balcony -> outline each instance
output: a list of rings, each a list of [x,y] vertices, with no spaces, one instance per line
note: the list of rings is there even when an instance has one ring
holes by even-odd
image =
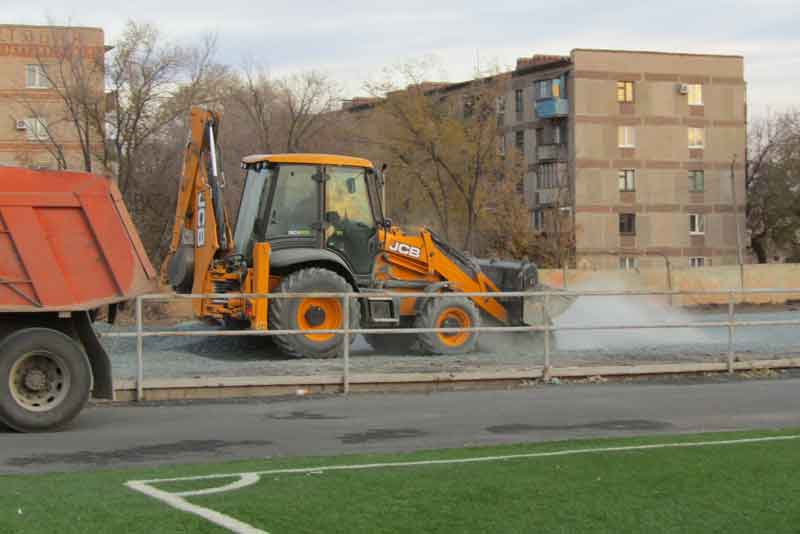
[[[568,99],[562,98],[546,98],[548,99],[537,100],[535,104],[535,110],[537,118],[544,119],[563,117],[569,116],[569,103]]]
[[[545,144],[536,146],[536,155],[537,161],[554,160],[567,161],[567,150],[565,144]]]

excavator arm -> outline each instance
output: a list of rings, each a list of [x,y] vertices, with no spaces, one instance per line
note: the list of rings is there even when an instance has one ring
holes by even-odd
[[[223,182],[219,149],[217,143],[220,114],[196,107],[191,109],[189,138],[185,151],[170,248],[164,265],[170,284],[181,293],[202,292],[206,289],[206,279],[213,260],[229,250],[233,242],[231,228],[222,193]]]

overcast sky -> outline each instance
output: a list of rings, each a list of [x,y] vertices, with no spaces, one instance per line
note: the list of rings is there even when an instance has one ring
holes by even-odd
[[[515,0],[495,1],[410,0],[387,2],[359,0],[279,2],[264,0],[134,0],[127,2],[108,0],[2,0],[2,23],[44,24],[50,19],[62,24],[104,27],[108,43],[115,41],[127,19],[155,23],[169,39],[188,44],[209,33],[218,35],[219,61],[239,66],[248,58],[268,67],[274,76],[315,68],[325,71],[342,85],[345,95],[361,94],[364,80],[381,78],[382,68],[410,60],[432,57],[437,62],[437,77],[454,82],[471,77],[477,64],[512,67],[517,57],[539,53],[568,54],[572,48],[614,48],[744,55],[751,114],[760,115],[767,111],[800,106],[800,0],[721,1],[673,0],[661,3],[621,0],[612,2]]]

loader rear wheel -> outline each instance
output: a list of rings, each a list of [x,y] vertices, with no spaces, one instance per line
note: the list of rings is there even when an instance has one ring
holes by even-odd
[[[415,322],[415,327],[422,328],[471,328],[480,326],[480,317],[477,309],[472,301],[464,297],[454,297],[430,298],[423,307]],[[429,332],[419,334],[418,339],[423,352],[443,355],[467,353],[475,349],[478,337],[478,332]]]
[[[28,328],[9,335],[0,345],[0,420],[12,429],[22,432],[38,432],[52,430],[64,425],[76,417],[89,400],[92,379],[91,368],[86,354],[78,343],[61,332],[45,328]]]
[[[340,298],[309,298],[272,299],[269,304],[269,327],[273,330],[324,330],[343,328],[343,304]],[[297,358],[333,358],[342,354],[344,335],[328,333],[309,334],[279,335],[271,336],[278,347],[287,355]],[[299,270],[283,278],[277,291],[283,293],[347,293],[354,290],[345,279],[333,271],[321,268],[308,268]],[[350,304],[350,326],[357,329],[360,324],[360,307],[353,299]]]

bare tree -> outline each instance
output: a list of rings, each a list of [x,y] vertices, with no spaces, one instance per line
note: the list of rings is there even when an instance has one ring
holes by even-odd
[[[324,74],[317,71],[310,71],[302,74],[290,76],[278,82],[277,86],[279,90],[278,98],[285,113],[286,132],[285,145],[287,152],[297,152],[305,150],[307,145],[318,135],[332,117],[330,113],[335,110],[341,99],[337,85]]]
[[[143,150],[152,139],[162,135],[166,127],[187,114],[190,105],[210,101],[207,89],[213,86],[208,77],[220,77],[224,70],[210,65],[215,43],[214,39],[207,39],[200,50],[187,50],[165,42],[154,26],[130,21],[115,47],[115,52],[109,63],[106,73],[110,99],[110,111],[104,115],[107,139],[103,161],[115,164],[120,188],[124,193],[136,185],[136,171],[141,158],[146,157]]]
[[[38,47],[33,67],[38,68],[38,74],[46,83],[44,89],[53,93],[60,105],[56,107],[28,92],[18,101],[35,124],[27,125],[33,132],[33,137],[44,146],[56,162],[58,168],[65,169],[71,165],[65,150],[65,141],[74,142],[79,146],[81,157],[81,168],[88,172],[106,169],[95,169],[95,158],[99,147],[103,142],[103,131],[101,121],[105,107],[104,86],[104,59],[105,49],[102,43],[88,43],[80,29],[53,27],[49,33],[49,46],[43,49]],[[48,52],[47,56],[39,54],[43,50]]]
[[[259,149],[267,153],[273,152],[273,140],[275,127],[274,122],[278,96],[275,86],[266,69],[249,63],[244,69],[241,75],[236,79],[235,84],[230,90],[230,97],[242,112],[247,121],[246,128],[255,130]]]
[[[746,212],[748,228],[751,234],[751,246],[759,262],[764,264],[773,253],[784,253],[797,257],[800,244],[800,112],[789,111],[754,122],[751,126],[748,135],[748,160],[746,168],[746,181],[747,201]]]

